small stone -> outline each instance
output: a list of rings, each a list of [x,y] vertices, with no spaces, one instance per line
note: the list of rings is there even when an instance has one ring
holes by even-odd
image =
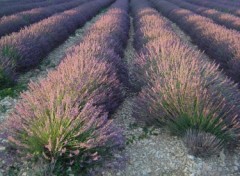
[[[236,166],[239,166],[239,164],[237,160],[235,160],[234,163]]]
[[[0,152],[5,150],[6,148],[7,147],[0,146]]]
[[[27,176],[27,174],[28,173],[24,172],[23,171],[22,176]]]
[[[226,158],[226,157],[223,150],[220,152],[220,157],[223,162]]]
[[[149,174],[152,172],[150,168],[149,168],[145,171]]]
[[[234,166],[234,170],[237,171],[239,170],[237,166]]]
[[[194,160],[194,156],[190,155],[187,156],[187,157],[192,160]]]
[[[221,163],[220,164],[221,167],[225,167],[225,163],[223,162]]]

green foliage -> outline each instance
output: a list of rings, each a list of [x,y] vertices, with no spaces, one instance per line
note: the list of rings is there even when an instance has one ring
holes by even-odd
[[[14,81],[8,77],[9,76],[5,74],[4,70],[0,68],[0,89],[2,89],[13,86],[14,85]]]
[[[51,172],[55,175],[60,176],[71,175],[69,174],[78,175],[86,175],[91,168],[95,168],[100,166],[103,164],[102,160],[97,161],[93,162],[90,161],[89,158],[83,155],[75,158],[75,162],[70,166],[66,164],[66,159],[62,158],[58,158],[60,159],[55,163],[54,168],[55,169]],[[108,158],[109,160],[112,156],[112,153],[106,148],[95,148],[92,152],[93,154],[97,152],[99,154],[102,156],[107,156],[108,154]]]
[[[19,55],[16,50],[12,47],[8,46],[3,46],[0,55],[2,60],[0,66],[0,90],[8,88],[14,86],[14,81],[13,77],[14,77],[12,70],[12,66],[14,65],[16,61],[19,57]],[[0,92],[0,96],[1,98],[1,94]],[[6,92],[6,91],[7,90],[3,91]],[[4,92],[3,94],[5,94]]]
[[[37,118],[31,126],[31,133],[36,134],[31,136],[26,133],[21,135],[21,139],[24,144],[28,146],[28,152],[33,154],[33,155],[38,157],[44,155],[49,161],[53,158],[59,158],[60,154],[64,147],[69,148],[74,148],[74,146],[78,145],[80,141],[85,141],[91,136],[93,131],[89,130],[77,136],[76,135],[81,129],[83,126],[83,122],[79,122],[74,125],[74,127],[71,127],[72,121],[71,119],[65,118],[64,119],[56,117],[55,111],[46,110],[42,117]],[[69,143],[66,144],[64,143],[67,138]],[[45,148],[41,147],[45,145]]]
[[[135,141],[142,140],[149,138],[151,136],[155,136],[159,134],[156,130],[156,128],[154,127],[144,126],[143,128],[137,127],[139,126],[135,123],[131,123],[129,126],[130,129],[134,130],[138,128],[142,130],[142,131],[139,135],[135,135],[131,134],[132,135],[128,136],[126,143],[128,145],[133,144]]]
[[[5,45],[7,46],[3,46],[1,51],[1,55],[4,57],[10,58],[14,60],[20,59],[19,58],[20,56],[15,48],[11,46]]]
[[[88,120],[92,118],[87,119],[83,118],[86,114],[80,114],[76,117],[69,117],[70,114],[66,113],[64,116],[59,116],[59,112],[56,112],[57,106],[56,109],[47,109],[43,112],[39,113],[36,112],[37,117],[35,119],[28,123],[28,130],[22,130],[16,139],[10,138],[8,139],[17,145],[18,145],[20,141],[22,148],[21,153],[25,156],[27,155],[34,164],[34,161],[38,162],[40,158],[48,164],[44,168],[44,172],[50,173],[56,175],[62,176],[72,174],[83,174],[87,173],[88,169],[101,164],[101,157],[104,156],[104,158],[112,156],[111,151],[111,146],[101,140],[107,136],[102,136],[100,140],[101,132],[97,131],[102,127],[99,127],[97,121],[100,119],[92,119],[92,125],[88,124]],[[60,101],[64,101],[61,96],[56,103],[60,105]],[[63,106],[64,110],[68,110],[70,108],[67,105]],[[100,141],[98,145],[96,145],[96,141]]]
[[[14,98],[19,96],[20,92],[21,92],[27,89],[27,85],[23,84],[16,84],[15,86],[13,82],[8,83],[10,84],[4,84],[4,86],[1,90],[0,88],[0,99],[2,99],[8,96],[12,97]]]
[[[212,109],[207,113],[206,113],[200,108],[201,106],[195,101],[194,105],[192,109],[191,113],[185,111],[181,111],[181,110],[177,113],[177,117],[171,118],[168,119],[166,123],[171,132],[175,134],[175,135],[179,135],[183,136],[185,135],[187,130],[192,129],[193,129],[204,132],[209,133],[216,136],[219,140],[220,139],[226,143],[229,141],[234,140],[233,136],[231,135],[229,130],[224,130],[226,125],[225,121],[223,119],[225,114],[223,114],[216,111],[221,110],[219,109]],[[172,111],[168,107],[165,102],[164,106],[165,110],[167,110]]]
[[[100,12],[99,14],[102,14],[108,11],[107,10],[106,8],[103,8]]]
[[[4,113],[8,110],[7,109],[6,105],[0,105],[0,112]]]
[[[8,170],[8,176],[14,176],[18,175],[18,174],[20,170],[20,168],[16,166],[10,166]]]
[[[131,123],[130,122],[129,127],[131,130],[138,128],[138,127],[137,123]]]
[[[180,116],[173,121],[169,121],[167,124],[168,128],[170,129],[172,133],[183,136],[189,128],[190,129],[195,129],[201,131],[207,132],[217,136],[218,138],[223,140],[226,142],[231,140],[232,139],[233,139],[230,133],[229,133],[222,129],[224,129],[225,124],[222,122],[220,117],[216,117],[213,119],[210,115],[206,117],[202,116],[204,115],[199,116],[195,115],[197,116],[190,117],[188,114],[182,113]]]
[[[22,19],[28,24],[30,24],[31,20],[30,16],[26,15],[22,15]]]

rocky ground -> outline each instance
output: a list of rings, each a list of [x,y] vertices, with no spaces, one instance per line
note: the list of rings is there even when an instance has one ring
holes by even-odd
[[[114,121],[116,124],[124,129],[124,134],[127,139],[127,144],[125,149],[122,153],[117,155],[119,158],[119,155],[128,159],[124,167],[118,170],[112,169],[102,172],[102,176],[168,176],[236,176],[240,175],[240,151],[236,150],[234,153],[230,153],[224,150],[218,155],[203,159],[194,157],[188,154],[187,149],[181,139],[170,134],[168,130],[164,129],[146,129],[138,125],[132,114],[132,104],[135,96],[126,99],[114,116]]]

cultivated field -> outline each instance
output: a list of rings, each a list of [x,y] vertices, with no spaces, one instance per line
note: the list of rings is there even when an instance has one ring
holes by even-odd
[[[185,176],[240,176],[240,0],[90,0],[0,0],[0,176],[64,176],[69,175],[114,176],[158,176],[162,175]]]

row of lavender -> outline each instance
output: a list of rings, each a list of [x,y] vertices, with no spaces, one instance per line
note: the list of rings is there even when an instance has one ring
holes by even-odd
[[[116,108],[116,104],[122,96],[120,90],[121,84],[118,79],[118,74],[116,71],[117,63],[121,61],[117,53],[121,53],[127,38],[129,25],[128,12],[128,0],[117,0],[106,13],[101,16],[89,29],[85,34],[83,40],[78,43],[66,53],[66,56],[56,70],[48,73],[48,77],[37,83],[30,83],[29,90],[21,95],[21,99],[8,119],[5,126],[11,142],[13,142],[23,155],[31,158],[38,157],[48,161],[63,175],[67,174],[68,167],[74,168],[77,175],[82,175],[86,168],[94,166],[94,164],[103,161],[105,156],[110,156],[112,151],[122,146],[124,141],[120,130],[116,128],[108,118],[108,111]]]
[[[22,4],[26,4],[38,2],[47,1],[45,0],[20,0],[22,1],[16,0],[4,0],[6,1],[1,1],[0,4],[1,7],[12,6],[21,5]]]
[[[97,14],[100,10],[108,5],[114,1],[112,0],[96,0],[89,2],[72,9],[63,12],[52,16],[39,22],[34,24],[8,36],[2,37],[0,40],[0,82],[2,86],[12,82],[15,78],[15,73],[18,73],[22,71],[26,71],[33,67],[38,65],[41,60],[51,51],[62,42],[71,34],[78,28],[82,26],[90,19]]]
[[[164,0],[154,1],[158,10],[162,12],[166,16],[174,22],[178,24],[181,28],[183,30],[189,35],[196,44],[218,63],[219,63],[221,67],[226,73],[229,76],[236,82],[240,82],[240,33],[234,30],[230,30],[213,22],[213,21],[208,18],[198,15],[186,9],[181,8],[173,3],[168,2]]]
[[[1,8],[0,6],[0,17],[1,17],[13,14],[19,12],[31,9],[33,8],[44,7],[55,4],[62,3],[66,2],[66,0],[54,0],[50,1],[37,2],[26,4],[20,5],[22,4],[11,6],[6,6]]]
[[[226,5],[230,5],[236,7],[240,7],[240,1],[236,0],[218,0],[217,3],[220,3]]]
[[[10,33],[19,31],[22,28],[39,21],[52,15],[56,13],[62,12],[64,11],[75,7],[78,6],[83,3],[87,1],[85,0],[74,0],[76,1],[65,2],[67,3],[56,4],[46,7],[35,8],[30,10],[17,13],[9,16],[5,16],[1,18],[0,23],[0,38],[5,35],[10,34]]]
[[[238,7],[234,7],[230,5],[226,4],[221,4],[213,1],[205,0],[198,1],[194,0],[185,0],[187,1],[191,3],[192,3],[202,6],[211,8],[223,11],[224,12],[230,13],[232,14],[240,17],[240,9]]]
[[[183,0],[171,0],[169,1],[183,8],[185,8],[201,15],[209,18],[213,20],[217,23],[221,25],[225,26],[230,29],[234,29],[240,31],[240,17],[235,16],[231,14],[218,11],[214,9],[207,8],[189,3],[188,3]]]
[[[217,3],[220,3],[226,5],[230,5],[236,7],[240,7],[240,1],[236,0],[218,0]]]
[[[138,54],[135,60],[135,74],[139,81],[134,83],[136,87],[143,87],[135,101],[134,110],[134,116],[140,121],[150,125],[155,125],[159,126],[166,125],[173,133],[184,137],[187,146],[192,154],[205,156],[219,151],[222,147],[234,144],[239,144],[239,131],[240,127],[239,122],[239,112],[240,94],[238,88],[229,80],[219,72],[217,67],[206,60],[200,51],[197,50],[181,39],[175,32],[170,22],[153,9],[146,0],[132,0],[133,13],[135,18],[135,28],[138,29],[136,35],[136,43],[142,43],[136,46]],[[154,1],[156,6],[163,5],[156,3],[159,1]]]

